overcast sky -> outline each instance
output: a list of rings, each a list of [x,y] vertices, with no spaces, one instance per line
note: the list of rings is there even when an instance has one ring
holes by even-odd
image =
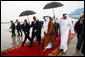
[[[37,19],[42,20],[44,20],[41,18],[44,18],[42,17],[46,15],[53,16],[53,14],[52,9],[49,9],[43,10],[43,7],[48,3],[53,1],[1,1],[1,22],[6,21],[14,20],[15,22],[16,19],[20,19],[18,20],[22,21],[26,18],[27,20],[27,16],[23,17],[19,17],[19,14],[24,11],[27,10],[32,10],[36,12],[38,14],[35,14],[36,17],[37,15]],[[56,8],[54,9],[56,17],[57,17],[61,18],[63,13],[67,13],[68,14],[73,11],[79,8],[84,8],[84,1],[56,1],[54,2],[59,2],[65,5],[62,7]],[[32,18],[34,15],[28,17],[31,22]]]

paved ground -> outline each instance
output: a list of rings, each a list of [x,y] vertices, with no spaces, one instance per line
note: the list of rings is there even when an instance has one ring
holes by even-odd
[[[67,54],[65,54],[63,55],[62,52],[57,56],[82,56],[83,56],[81,52],[77,53],[76,52],[76,48],[77,40],[76,36],[75,36],[68,45],[68,49]]]

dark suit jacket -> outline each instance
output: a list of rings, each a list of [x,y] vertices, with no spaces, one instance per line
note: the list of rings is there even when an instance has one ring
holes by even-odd
[[[21,30],[21,25],[19,21],[16,26],[16,30]]]
[[[30,26],[27,22],[25,26],[24,25],[23,23],[22,26],[22,30],[25,32],[30,33]]]
[[[55,36],[58,37],[58,31],[60,27],[59,24],[54,22],[54,26],[55,32]]]
[[[75,31],[77,32],[77,36],[78,38],[81,34],[83,27],[84,23],[83,21],[83,24],[80,24],[80,20],[76,22],[78,23],[75,24]]]
[[[40,32],[41,28],[40,30],[40,25],[39,21],[36,21],[35,25],[34,22],[35,21],[33,21],[30,26],[31,27],[33,27],[32,31],[34,34],[34,30],[37,30],[37,33]]]
[[[15,25],[16,24],[12,23],[10,28],[13,30],[15,30]]]

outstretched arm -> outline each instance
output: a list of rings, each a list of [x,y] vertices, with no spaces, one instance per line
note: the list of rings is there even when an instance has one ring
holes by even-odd
[[[53,20],[54,18],[54,22],[59,23],[60,23],[57,17],[56,19],[54,15]]]
[[[69,25],[70,23],[70,28],[71,34],[75,34],[74,29],[74,28],[71,21],[70,21]]]

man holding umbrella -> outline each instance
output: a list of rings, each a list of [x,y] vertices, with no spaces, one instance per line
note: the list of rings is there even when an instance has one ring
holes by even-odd
[[[23,46],[27,38],[29,39],[31,43],[30,44],[30,48],[32,46],[33,40],[36,35],[38,42],[39,46],[40,45],[40,41],[41,37],[40,38],[40,33],[37,33],[41,30],[38,29],[39,24],[36,20],[36,17],[33,17],[34,21],[33,20],[32,25],[30,25],[28,24],[27,23],[27,20],[24,21],[26,22],[22,25],[25,27],[23,27],[24,28],[26,32],[25,31],[25,36],[28,36],[26,37],[25,38],[25,39],[22,45]],[[27,16],[32,15],[37,13],[31,10],[25,10],[27,11],[23,11],[19,16],[19,17],[22,16]],[[32,41],[29,36],[29,31],[30,27],[33,27],[32,36]],[[28,25],[26,26],[25,26],[24,25],[25,24],[27,24]]]
[[[71,20],[67,18],[66,14],[63,14],[63,18],[59,20],[57,20],[54,16],[54,20],[57,24],[58,22],[60,26],[60,30],[61,40],[60,49],[64,51],[63,52],[65,55],[67,51],[67,45],[69,32],[70,31],[72,35],[70,36],[73,37],[74,37],[74,30]]]

